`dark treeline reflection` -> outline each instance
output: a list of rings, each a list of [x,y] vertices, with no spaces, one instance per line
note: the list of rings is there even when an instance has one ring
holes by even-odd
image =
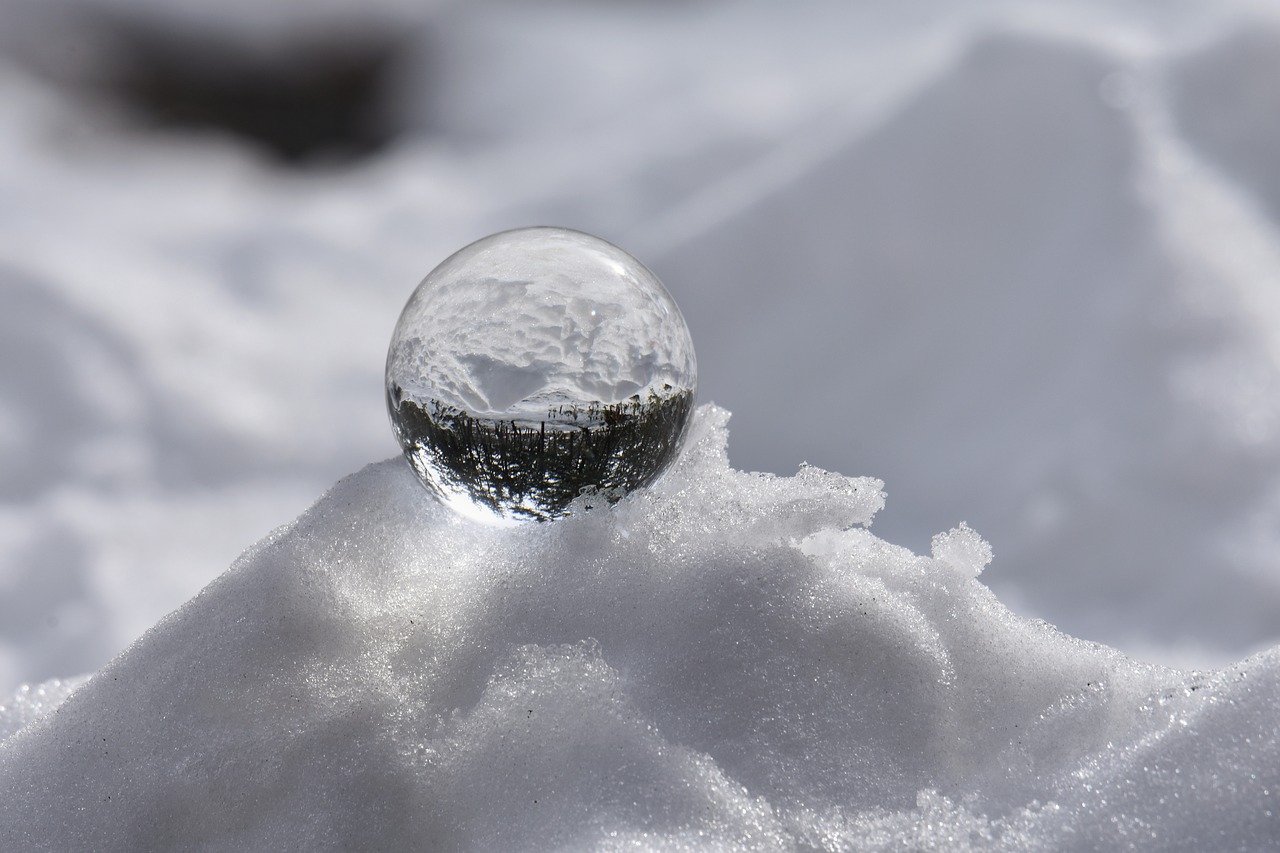
[[[628,492],[651,483],[669,464],[677,452],[694,402],[691,391],[669,389],[663,396],[651,393],[646,401],[636,397],[619,404],[562,407],[549,411],[545,418],[496,419],[475,417],[457,408],[430,399],[421,405],[409,399],[392,400],[393,420],[411,463],[425,480],[432,481],[429,468],[447,491],[464,494],[503,517],[545,519],[563,515],[571,502],[585,492],[596,491],[615,501]]]

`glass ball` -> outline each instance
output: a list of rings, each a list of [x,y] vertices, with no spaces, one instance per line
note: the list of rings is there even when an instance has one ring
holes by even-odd
[[[690,333],[674,300],[653,273],[624,251],[597,237],[563,228],[537,227],[497,233],[462,248],[430,272],[412,294],[394,330],[386,364],[386,392],[392,427],[413,470],[432,493],[463,515],[491,522],[545,520],[566,514],[573,500],[590,491],[613,500],[653,482],[678,455],[691,415],[696,389],[696,362]]]

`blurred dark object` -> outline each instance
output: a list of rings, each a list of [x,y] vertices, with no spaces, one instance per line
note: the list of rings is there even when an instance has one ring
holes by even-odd
[[[415,27],[396,27],[381,19],[300,21],[296,27],[218,27],[161,13],[144,17],[79,6],[17,4],[13,10],[15,29],[7,35],[0,30],[0,52],[74,96],[89,97],[86,112],[100,118],[114,116],[150,130],[223,134],[248,143],[288,166],[349,162],[379,151],[403,130],[406,122],[395,104],[403,85],[399,78],[409,51],[422,50]]]
[[[115,28],[120,64],[105,85],[124,108],[148,125],[165,128],[223,131],[256,144],[275,156],[290,163],[347,161],[374,153],[394,138],[399,129],[387,99],[400,46],[394,35],[371,31],[321,34],[264,50],[223,38],[132,24]]]

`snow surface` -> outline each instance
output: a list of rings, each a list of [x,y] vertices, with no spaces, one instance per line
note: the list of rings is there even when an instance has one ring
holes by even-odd
[[[667,283],[689,322],[699,356],[701,396],[737,413],[732,459],[741,468],[789,474],[802,462],[885,478],[895,497],[876,528],[885,538],[924,552],[932,535],[966,518],[1001,554],[981,577],[1013,609],[1155,661],[1220,666],[1280,640],[1280,315],[1274,74],[1280,25],[1271,6],[1251,3],[1004,4],[692,3],[171,3],[166,0],[0,0],[0,554],[0,689],[94,670],[215,577],[247,543],[295,515],[341,475],[396,451],[379,396],[386,341],[414,282],[461,245],[503,228],[550,222],[597,233],[635,254]],[[287,168],[228,132],[152,130],[100,82],[119,61],[112,38],[140,21],[198,58],[192,33],[217,34],[219,62],[242,55],[300,62],[311,40],[356,33],[396,46],[389,102],[404,132],[378,153],[343,167]]]
[[[1213,673],[1177,672],[1142,663],[1011,613],[973,575],[990,552],[967,526],[939,538],[937,558],[920,557],[871,535],[864,527],[884,503],[880,482],[806,468],[790,479],[735,471],[727,463],[726,411],[705,405],[698,411],[688,451],[656,487],[557,522],[496,531],[460,520],[429,497],[400,458],[376,464],[341,482],[299,520],[269,536],[197,597],[163,621],[55,710],[0,744],[0,850],[404,850],[1264,850],[1280,840],[1280,649]]]
[[[973,640],[1017,673],[1031,670],[1063,731],[1038,738],[1006,795],[937,736],[876,780],[884,811],[813,809],[803,837],[943,845],[929,824],[956,831],[950,848],[997,831],[1121,832],[1101,803],[1132,817],[1191,799],[1167,826],[1237,827],[1237,841],[1257,842],[1274,776],[1233,774],[1274,752],[1275,717],[1264,712],[1280,629],[1280,171],[1274,70],[1280,62],[1280,17],[1271,3],[1230,2],[692,3],[173,3],[168,0],[0,0],[0,590],[0,692],[6,733],[55,705],[67,686],[18,687],[95,671],[220,574],[244,546],[295,515],[340,475],[396,452],[380,398],[386,341],[414,281],[463,244],[503,228],[550,222],[601,234],[650,265],[679,302],[697,345],[701,395],[735,411],[734,466],[790,475],[801,462],[883,477],[894,498],[875,524],[880,538],[938,558],[930,580],[989,601],[1013,635],[1053,636],[1068,652],[1034,665],[986,635]],[[294,168],[228,132],[152,128],[105,81],[123,60],[116,39],[133,28],[157,31],[200,62],[215,32],[218,61],[302,63],[312,41],[356,34],[393,49],[387,106],[401,135],[362,161]],[[745,785],[733,760],[667,729],[601,631],[599,661],[583,648],[466,671],[476,697],[563,667],[611,667],[635,715],[672,749]],[[874,688],[927,669],[914,656],[975,654],[939,616],[938,638],[915,649],[916,634],[864,673]],[[24,758],[62,718],[116,706],[101,675],[54,717],[4,742],[5,772],[38,773]],[[1130,658],[1068,640],[1000,610],[985,588],[1015,612],[1123,650]],[[1070,679],[1087,661],[1115,661],[1102,699]],[[802,468],[789,501],[817,513],[816,469]],[[217,776],[218,746],[202,742],[187,770],[198,780]],[[907,718],[952,720],[940,685]],[[1202,676],[1133,664],[1132,659],[1222,668]],[[779,822],[801,812],[784,796],[760,789]],[[804,621],[770,637],[780,650],[814,624]],[[332,685],[321,671],[306,695],[319,706]],[[92,769],[58,759],[42,779]],[[952,785],[934,765],[947,763],[974,776]],[[368,486],[400,476],[377,467],[354,482]],[[726,669],[688,665],[689,684]],[[740,803],[730,785],[707,814]],[[893,737],[868,722],[869,750]],[[1057,803],[1056,819],[1026,798]]]

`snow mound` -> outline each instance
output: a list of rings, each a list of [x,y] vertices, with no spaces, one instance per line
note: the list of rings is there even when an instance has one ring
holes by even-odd
[[[186,606],[167,618],[52,712],[0,743],[0,849],[403,850],[665,850],[1100,849],[1260,849],[1280,838],[1280,747],[1273,711],[1280,696],[1280,650],[1212,674],[1182,673],[1140,663],[1008,612],[972,575],[991,553],[965,525],[939,538],[935,560],[886,543],[865,528],[883,504],[882,483],[805,468],[792,478],[734,471],[726,463],[727,411],[699,408],[687,452],[656,487],[557,522],[496,531],[462,522],[435,503],[398,458],[345,479],[297,521],[266,539]]]

